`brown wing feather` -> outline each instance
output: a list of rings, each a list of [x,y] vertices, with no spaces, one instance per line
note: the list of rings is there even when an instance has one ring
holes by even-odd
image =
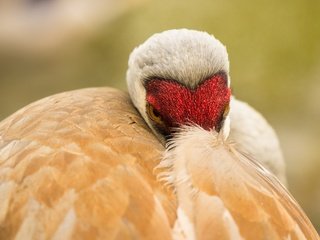
[[[309,239],[319,239],[318,234],[303,211],[287,191],[275,177],[255,161],[250,159],[236,150],[233,146],[225,142],[215,131],[209,132],[196,127],[186,127],[181,133],[177,134],[165,156],[164,160],[160,166],[167,167],[171,172],[166,174],[167,178],[176,188],[179,206],[188,218],[193,227],[194,235],[199,239]],[[181,218],[180,223],[186,223],[185,219]],[[189,230],[190,226],[186,225],[185,232]]]
[[[0,123],[0,239],[94,239],[98,238],[103,239],[171,239],[171,229],[175,216],[174,196],[170,192],[166,192],[157,182],[152,172],[154,167],[159,163],[163,147],[155,138],[131,104],[127,94],[116,90],[104,88],[68,92],[48,97],[25,107]]]
[[[199,194],[199,200],[200,204],[196,203],[197,208],[206,208],[206,204],[201,204],[201,199],[215,196],[217,201],[220,200],[221,207],[214,208],[223,210],[224,214],[220,212],[221,222],[225,222],[225,228],[228,228],[230,238],[232,232],[229,225],[225,221],[225,213],[228,212],[233,219],[239,230],[240,235],[245,239],[285,239],[290,236],[293,239],[319,239],[317,233],[309,220],[296,202],[281,184],[281,183],[254,161],[250,160],[238,152],[230,145],[216,146],[215,164],[211,162],[213,166],[208,169],[208,175],[202,177],[207,177],[207,185],[211,183],[211,192],[204,188],[199,188],[205,192],[205,198]],[[207,204],[207,207],[213,205],[216,201],[212,201]],[[204,222],[211,221],[209,219]]]

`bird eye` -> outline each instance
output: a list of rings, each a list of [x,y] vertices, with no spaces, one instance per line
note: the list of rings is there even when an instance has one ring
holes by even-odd
[[[230,109],[230,105],[228,104],[225,108],[223,115],[223,119],[225,119],[229,113]]]
[[[162,118],[160,114],[151,104],[147,104],[147,113],[151,120],[152,120],[158,124],[164,124]]]

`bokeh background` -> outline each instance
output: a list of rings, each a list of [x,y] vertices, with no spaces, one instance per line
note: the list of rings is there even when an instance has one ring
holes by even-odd
[[[27,104],[48,95],[77,88],[101,86],[110,86],[126,90],[125,77],[128,56],[132,49],[154,33],[173,28],[189,28],[203,30],[213,34],[227,46],[231,64],[231,75],[234,94],[240,99],[248,102],[262,113],[275,128],[279,136],[287,163],[287,172],[291,192],[305,210],[318,230],[320,230],[320,79],[320,1],[314,0],[263,0],[259,1],[249,0],[204,0],[200,1],[172,0],[90,0],[1,0],[0,5],[0,120]]]

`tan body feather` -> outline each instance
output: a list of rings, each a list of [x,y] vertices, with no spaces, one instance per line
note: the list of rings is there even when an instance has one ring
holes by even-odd
[[[295,201],[283,186],[272,174],[256,161],[247,157],[241,153],[231,144],[223,140],[215,131],[209,132],[197,127],[187,127],[179,133],[166,152],[164,159],[159,166],[168,170],[167,174],[162,174],[163,180],[174,186],[178,201],[178,206],[184,213],[188,222],[183,217],[176,220],[181,222],[183,232],[191,232],[194,237],[187,239],[308,239],[318,239],[318,235],[309,220]],[[189,226],[193,227],[191,231]]]
[[[24,108],[2,122],[0,128],[0,239],[125,239],[129,238],[142,239],[170,239],[171,231],[175,216],[175,197],[160,186],[152,172],[154,167],[159,163],[163,147],[155,138],[131,104],[127,94],[113,89],[104,89],[89,89],[64,93],[43,99]]]
[[[161,160],[164,148],[151,132],[132,105],[127,94],[114,89],[102,88],[100,89],[87,89],[63,93],[43,99],[27,106],[0,123],[0,239],[188,239],[238,239],[285,239],[290,233],[293,239],[318,239],[318,235],[304,214],[279,183],[270,181],[269,177],[260,173],[261,169],[242,156],[238,156],[223,144],[217,148],[207,149],[209,155],[224,153],[221,167],[217,158],[210,164],[210,158],[199,159],[202,155],[198,153],[202,148],[181,156],[181,160],[175,164],[187,164],[184,170],[187,178],[176,181],[171,172],[160,166],[173,164]],[[171,176],[170,183],[173,187],[173,191],[157,178],[154,170],[161,163],[156,172],[161,176]]]

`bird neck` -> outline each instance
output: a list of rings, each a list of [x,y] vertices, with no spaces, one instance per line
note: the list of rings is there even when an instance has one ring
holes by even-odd
[[[182,235],[187,236],[188,240],[196,239],[197,231],[198,214],[197,212],[202,205],[203,201],[207,201],[207,198],[217,198],[211,196],[215,187],[211,185],[207,187],[208,179],[213,177],[212,173],[214,172],[212,162],[212,158],[217,158],[216,147],[221,148],[225,151],[224,138],[223,134],[215,131],[207,131],[199,127],[191,126],[187,126],[182,128],[180,132],[174,136],[170,141],[164,156],[157,168],[167,169],[157,176],[164,184],[173,188],[176,194],[178,203],[177,212],[177,219],[173,231],[176,236]],[[206,221],[210,220],[205,217],[200,221]],[[210,194],[206,195],[206,190]],[[218,199],[216,201],[222,201]],[[237,231],[235,234],[239,234]]]

